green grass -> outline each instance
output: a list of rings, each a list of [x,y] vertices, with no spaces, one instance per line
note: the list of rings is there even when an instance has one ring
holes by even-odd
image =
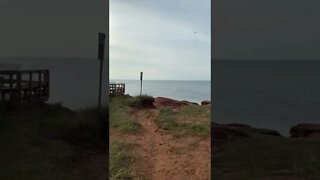
[[[289,180],[291,176],[296,178],[294,179],[320,179],[320,142],[304,139],[274,138],[261,138],[253,139],[239,139],[228,142],[216,148],[221,148],[218,150],[213,152],[213,171],[212,173],[213,179],[228,179],[232,180],[235,179],[239,180],[244,179],[249,180],[258,179],[262,177],[268,177],[272,179],[276,177],[287,177]]]
[[[97,111],[95,108],[85,110],[73,111],[67,109],[58,104],[54,105],[48,105],[25,107],[14,111],[8,112],[1,118],[0,123],[0,179],[4,180],[7,179],[64,179],[107,179],[107,169],[106,138],[102,136],[106,134],[104,124],[106,122],[99,118]],[[96,156],[101,159],[105,158],[105,161],[96,162],[92,160],[92,156]],[[95,166],[95,170],[91,169]]]
[[[109,118],[110,122],[110,128],[117,130],[121,132],[131,133],[135,133],[139,132],[139,126],[136,122],[135,124],[134,118],[130,115],[132,113],[133,109],[133,108],[129,106],[129,105],[133,104],[136,100],[133,98],[129,96],[121,96],[117,97],[112,97],[110,100],[110,106],[109,110],[110,114]]]
[[[132,151],[127,150],[132,149],[132,145],[124,141],[111,141],[110,146],[109,159],[110,165],[109,169],[110,171],[110,179],[112,180],[133,179],[135,175],[134,168],[135,155],[134,155]]]
[[[176,112],[169,108],[164,108],[160,110],[160,114],[159,115],[156,119],[156,123],[163,129],[168,130],[173,134],[179,136],[179,135],[190,134],[202,136],[208,136],[210,133],[210,110],[208,106],[189,105],[187,106],[183,106]]]
[[[193,105],[189,105],[187,106],[182,106],[179,111],[180,115],[189,116],[201,116],[205,118],[209,118],[210,120],[210,106]]]

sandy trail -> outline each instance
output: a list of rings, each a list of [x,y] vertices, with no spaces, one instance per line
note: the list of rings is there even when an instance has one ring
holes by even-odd
[[[208,137],[204,138],[191,136],[184,136],[180,138],[174,137],[167,132],[159,128],[154,121],[159,112],[159,109],[144,109],[140,110],[136,110],[133,115],[135,116],[139,125],[143,128],[143,132],[136,135],[120,135],[130,142],[135,144],[135,150],[139,156],[138,160],[135,165],[138,179],[171,180],[206,180],[210,179],[210,138]]]

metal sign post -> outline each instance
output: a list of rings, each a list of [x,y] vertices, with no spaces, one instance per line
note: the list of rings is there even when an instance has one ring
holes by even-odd
[[[141,80],[140,87],[140,97],[142,94],[142,82],[143,76],[143,72],[140,72],[140,82]]]
[[[98,106],[99,112],[101,107],[101,102],[102,80],[103,65],[104,55],[105,38],[105,34],[99,32],[98,52],[98,58],[100,61],[100,72],[99,81],[99,85]]]

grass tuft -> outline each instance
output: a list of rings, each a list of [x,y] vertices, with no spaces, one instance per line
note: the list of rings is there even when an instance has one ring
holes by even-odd
[[[112,180],[125,179],[133,179],[134,175],[134,170],[133,165],[135,160],[134,155],[132,151],[128,151],[128,149],[132,149],[132,145],[124,141],[112,141],[110,144],[109,160],[110,168],[109,166],[110,174],[110,179]]]
[[[130,99],[128,103],[129,106],[135,108],[139,108],[143,107],[146,108],[151,107],[152,109],[154,100],[155,99],[151,96],[145,95],[141,95],[143,96],[135,96]]]

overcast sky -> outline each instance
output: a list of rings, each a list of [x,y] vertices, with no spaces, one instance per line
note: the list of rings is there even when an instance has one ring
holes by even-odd
[[[107,0],[0,0],[0,56],[8,56],[13,57],[20,56],[61,57],[97,57],[98,32],[105,32],[107,25]]]
[[[140,70],[144,72],[144,79],[159,80],[210,80],[211,38],[211,0],[115,0],[110,0],[110,79],[139,79]]]
[[[320,0],[309,0],[305,1],[299,0],[215,0],[213,6],[213,17],[213,57],[216,59],[272,59],[301,60],[320,59],[320,13],[319,9],[320,5]]]

